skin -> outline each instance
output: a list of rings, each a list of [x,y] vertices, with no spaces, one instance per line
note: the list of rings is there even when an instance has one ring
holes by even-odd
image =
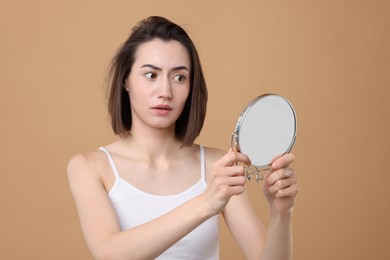
[[[68,178],[72,193],[78,210],[83,232],[90,250],[96,259],[150,259],[155,258],[210,217],[221,213],[233,236],[248,259],[292,259],[292,246],[291,223],[293,203],[298,190],[298,185],[295,171],[288,166],[295,160],[294,155],[288,154],[275,160],[272,165],[273,171],[265,176],[263,187],[263,193],[269,203],[270,213],[270,224],[267,232],[251,206],[245,188],[244,166],[237,163],[249,165],[251,160],[245,155],[234,151],[224,152],[217,149],[206,147],[205,151],[207,188],[203,193],[168,213],[150,222],[121,232],[119,225],[107,194],[111,189],[115,180],[106,155],[102,151],[96,150],[75,155],[68,163]],[[180,148],[181,142],[175,138],[174,127],[188,96],[190,84],[190,58],[185,48],[178,42],[155,39],[140,46],[137,51],[135,62],[124,86],[130,94],[132,119],[131,135],[105,146],[113,156],[121,177],[139,189],[157,195],[170,195],[179,193],[190,187],[200,179],[200,165],[199,146],[195,144],[190,147]],[[165,109],[156,109],[163,104]],[[175,223],[175,225],[166,225],[166,223]]]

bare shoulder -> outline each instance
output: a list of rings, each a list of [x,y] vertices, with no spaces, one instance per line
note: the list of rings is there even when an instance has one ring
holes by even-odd
[[[92,150],[94,151],[90,151],[82,152],[73,156],[69,161],[68,164],[68,171],[71,170],[83,168],[82,169],[88,168],[93,169],[99,164],[101,164],[104,154],[102,151],[98,150]]]
[[[71,183],[74,181],[78,180],[93,179],[97,180],[102,179],[102,173],[106,165],[106,160],[105,155],[102,151],[98,150],[94,150],[92,151],[88,151],[77,154],[72,157],[69,161],[67,167],[67,172],[68,178]]]
[[[220,149],[211,147],[205,147],[205,157],[208,164],[212,164],[218,160],[226,154],[226,152]]]

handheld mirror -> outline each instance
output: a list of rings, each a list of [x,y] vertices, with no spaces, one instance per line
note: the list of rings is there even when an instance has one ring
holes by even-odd
[[[289,152],[293,147],[296,137],[296,115],[294,109],[289,101],[280,95],[272,94],[265,94],[256,98],[249,103],[242,112],[238,120],[233,134],[231,138],[231,148],[245,154],[250,158],[252,165],[247,167],[245,173],[247,179],[251,180],[254,174],[257,182],[263,179],[262,171],[270,170],[270,166],[273,160]]]

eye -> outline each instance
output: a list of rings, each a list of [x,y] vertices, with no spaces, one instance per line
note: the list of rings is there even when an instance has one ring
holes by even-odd
[[[150,80],[156,79],[157,78],[157,74],[152,72],[148,72],[143,75]]]
[[[175,75],[173,79],[176,81],[181,83],[185,81],[186,79],[187,78],[183,75]]]

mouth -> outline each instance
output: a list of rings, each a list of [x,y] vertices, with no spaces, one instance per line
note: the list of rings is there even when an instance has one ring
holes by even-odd
[[[168,111],[173,109],[168,105],[159,105],[151,108],[153,109],[165,111],[163,110],[167,110]]]

